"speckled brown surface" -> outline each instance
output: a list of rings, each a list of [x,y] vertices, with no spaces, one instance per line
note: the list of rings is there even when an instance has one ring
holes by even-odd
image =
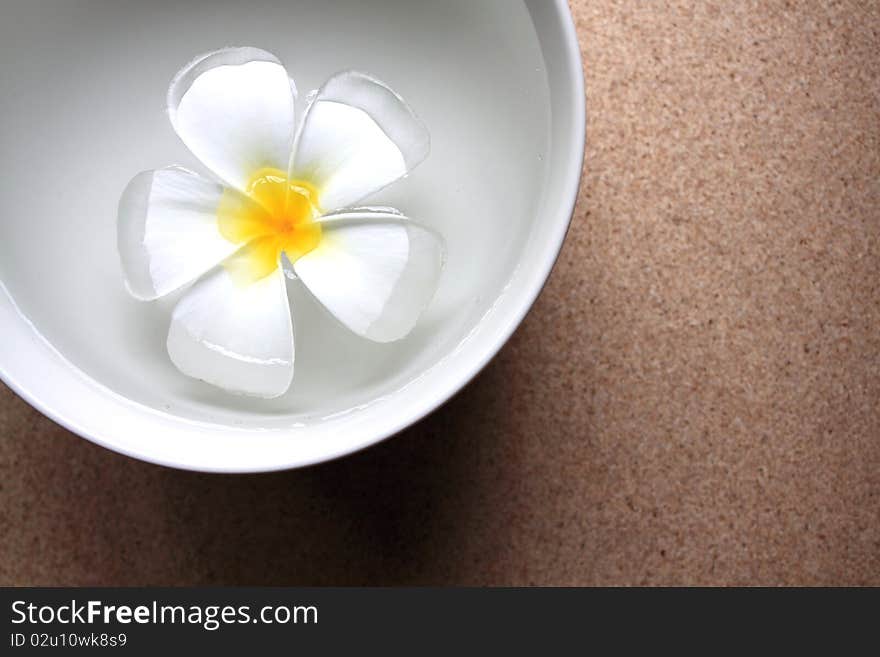
[[[19,584],[880,584],[880,5],[876,2],[661,2],[574,0],[573,5],[585,60],[590,120],[585,178],[569,238],[547,288],[516,335],[478,379],[441,410],[397,438],[351,458],[301,471],[258,476],[214,476],[173,471],[127,459],[83,441],[45,419],[6,389],[0,390],[0,582]]]

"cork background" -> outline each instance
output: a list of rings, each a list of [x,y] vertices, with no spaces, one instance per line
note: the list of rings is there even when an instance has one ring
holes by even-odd
[[[302,470],[265,475],[223,476],[180,472],[131,460],[69,434],[0,386],[0,583],[25,585],[592,584],[880,584],[880,2],[572,0],[585,65],[589,120],[584,179],[570,233],[548,285],[517,333],[479,377],[441,410],[390,441],[346,459]]]

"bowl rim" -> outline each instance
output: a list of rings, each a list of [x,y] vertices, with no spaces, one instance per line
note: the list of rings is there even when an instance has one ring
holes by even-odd
[[[52,375],[59,374],[82,390],[91,389],[92,401],[109,413],[117,413],[121,405],[139,413],[124,430],[181,431],[168,420],[181,420],[126,398],[90,378],[69,362],[18,309],[12,296],[0,280],[0,328],[16,331],[31,344],[23,342],[12,348],[15,339],[5,340],[6,348],[0,347],[0,379],[26,402],[61,426],[87,440],[117,453],[158,465],[193,471],[227,473],[271,472],[308,466],[342,457],[386,440],[432,413],[467,385],[497,354],[521,323],[544,287],[558,258],[572,218],[579,190],[585,149],[586,113],[582,60],[572,15],[566,0],[553,0],[552,11],[559,35],[538,35],[543,52],[549,39],[561,37],[555,44],[561,48],[566,68],[563,81],[571,89],[570,122],[564,132],[569,137],[568,152],[561,155],[567,163],[560,187],[563,199],[547,221],[549,235],[540,260],[520,287],[491,339],[483,339],[466,360],[444,375],[443,381],[432,387],[431,395],[414,396],[405,412],[389,415],[384,422],[366,430],[359,426],[360,439],[334,442],[330,449],[319,450],[277,461],[255,461],[251,463],[207,462],[131,447],[114,438],[114,430],[123,430],[117,415],[101,429],[88,426],[80,407],[75,413],[62,412],[47,398],[45,386],[41,389],[33,385],[35,380],[50,381],[50,392],[60,399],[67,390],[52,379]],[[524,0],[534,20],[536,10],[545,11],[552,7],[544,0]],[[35,354],[44,358],[43,367],[34,368]],[[18,377],[5,362],[10,359],[17,365]],[[182,420],[189,428],[203,424]],[[217,431],[219,426],[204,424],[210,430]],[[92,415],[99,409],[91,408]],[[164,418],[164,424],[155,418]]]

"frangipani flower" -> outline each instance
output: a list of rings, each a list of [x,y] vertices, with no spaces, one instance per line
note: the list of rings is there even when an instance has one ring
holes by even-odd
[[[299,126],[295,120],[296,87],[275,55],[255,48],[229,48],[201,56],[180,71],[171,83],[167,99],[171,124],[188,149],[219,178],[219,182],[178,167],[142,172],[131,181],[119,202],[118,245],[127,287],[140,300],[154,300],[195,281],[175,306],[167,339],[169,357],[183,373],[234,392],[265,397],[281,396],[291,384],[294,366],[294,340],[285,277],[296,277],[329,312],[358,335],[383,343],[407,335],[434,294],[445,256],[441,238],[390,207],[355,207],[365,197],[403,177],[429,154],[429,133],[401,98],[383,83],[363,73],[345,72],[334,76],[312,95]]]

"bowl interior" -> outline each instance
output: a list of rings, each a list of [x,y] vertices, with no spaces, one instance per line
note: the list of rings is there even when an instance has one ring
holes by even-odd
[[[110,446],[151,460],[204,469],[265,469],[318,460],[333,451],[328,443],[305,445],[344,429],[355,431],[348,449],[367,444],[406,424],[461,384],[500,346],[545,277],[568,218],[548,207],[548,194],[554,194],[553,167],[563,172],[573,164],[556,126],[561,99],[552,97],[546,38],[538,39],[541,20],[558,29],[560,3],[529,3],[500,0],[425,2],[379,0],[144,3],[91,2],[18,3],[5,10],[0,36],[2,80],[0,140],[4,157],[0,179],[0,275],[7,303],[5,325],[29,342],[0,352],[0,371],[31,401],[75,429]],[[231,395],[178,373],[166,355],[165,338],[171,311],[179,295],[150,303],[137,302],[124,291],[115,243],[116,204],[128,180],[139,171],[175,164],[205,171],[174,134],[163,110],[166,88],[175,71],[197,54],[233,44],[254,45],[276,53],[296,81],[302,97],[333,73],[350,67],[375,74],[403,95],[432,132],[432,154],[407,178],[378,193],[369,202],[396,207],[445,236],[449,258],[436,296],[414,332],[400,343],[375,344],[351,334],[315,303],[297,280],[288,283],[296,336],[296,371],[290,392],[275,400],[261,400]],[[259,437],[218,456],[201,453],[221,443],[225,431]],[[506,316],[494,318],[518,275],[529,283]],[[84,407],[119,418],[113,427],[76,416]],[[176,433],[173,442],[147,438],[144,422]],[[62,412],[50,397],[67,395],[84,400]],[[33,376],[34,357],[48,360],[43,378]],[[460,354],[474,339],[487,341],[470,356]],[[572,66],[559,51],[552,54],[553,67]],[[266,440],[266,453],[244,458],[239,452],[258,448]],[[399,416],[382,430],[380,414]],[[571,124],[572,110],[563,110],[563,125]],[[413,403],[425,390],[436,398]],[[30,361],[15,362],[31,349]]]

